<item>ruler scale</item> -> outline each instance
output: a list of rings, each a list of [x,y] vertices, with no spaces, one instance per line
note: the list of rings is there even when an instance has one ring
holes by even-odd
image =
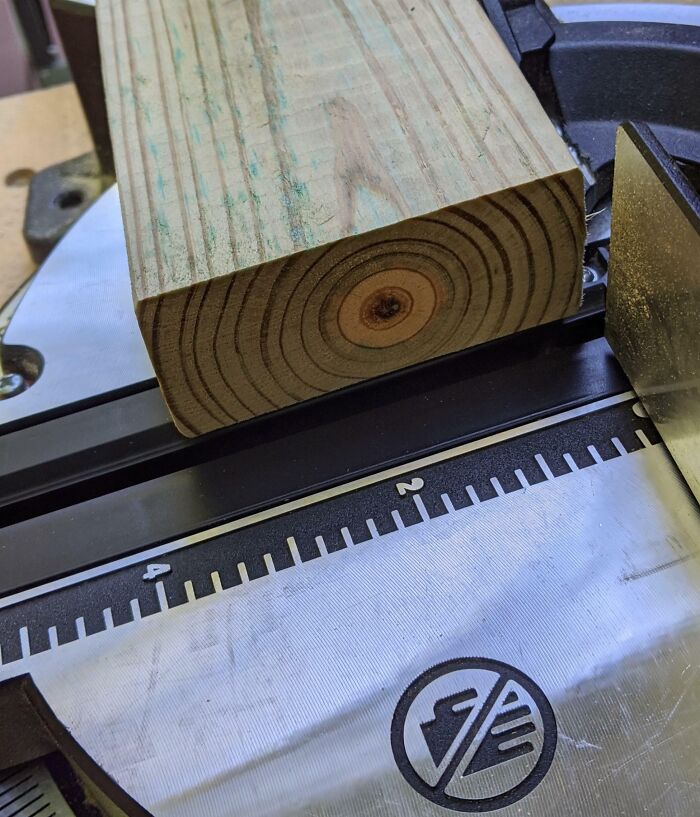
[[[216,592],[210,575],[216,570],[223,590],[268,575],[270,559],[278,572],[295,565],[286,540],[293,536],[302,563],[325,554],[317,540],[321,536],[329,554],[347,548],[349,538],[356,544],[372,540],[372,526],[379,537],[403,527],[410,527],[449,513],[443,495],[457,511],[522,488],[523,477],[531,485],[597,464],[590,450],[595,445],[600,461],[620,456],[620,447],[631,453],[644,447],[642,440],[660,441],[651,421],[633,414],[635,400],[625,395],[603,401],[584,412],[576,410],[394,469],[388,479],[359,480],[361,487],[343,486],[278,509],[215,528],[101,568],[84,572],[49,585],[0,600],[0,644],[4,664],[52,647],[51,630],[56,632],[58,645],[105,630],[107,619],[113,627],[133,620],[134,601],[138,602],[141,616],[149,616]]]

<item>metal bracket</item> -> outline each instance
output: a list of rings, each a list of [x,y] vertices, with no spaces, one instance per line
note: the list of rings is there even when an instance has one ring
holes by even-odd
[[[114,180],[115,173],[102,76],[94,3],[87,0],[51,0],[53,14],[95,147],[94,153],[84,155],[47,168],[37,173],[31,181],[25,218],[24,236],[34,260],[40,264],[57,243],[81,215]]]
[[[700,27],[674,23],[673,6],[669,6],[667,23],[607,21],[562,22],[543,0],[482,0],[486,13],[570,149],[586,178],[586,201],[588,213],[588,234],[584,262],[588,282],[605,282],[610,234],[611,200],[616,130],[622,121],[646,122],[667,152],[682,164],[688,176],[700,175],[700,101],[696,79],[700,74]]]
[[[606,335],[617,357],[696,497],[700,499],[700,326],[697,319],[700,308],[700,196],[649,129],[643,125],[625,124],[618,133],[613,202],[613,227]]]
[[[148,813],[130,797],[93,761],[59,721],[29,675],[23,674],[0,683],[0,778],[13,777],[29,764],[40,763],[76,817],[151,817]],[[20,800],[21,788],[15,788],[12,801],[17,809],[11,814],[38,814],[40,811],[25,810]],[[47,798],[45,810],[52,805]],[[48,797],[44,786],[41,796]],[[40,798],[35,796],[35,804]]]
[[[30,182],[23,233],[33,258],[39,264],[43,262],[54,247],[73,224],[113,181],[113,177],[102,173],[97,154],[93,152],[51,166],[35,174]]]
[[[590,212],[609,206],[616,130],[623,120],[644,122],[650,126],[666,151],[676,159],[691,166],[700,164],[700,101],[696,79],[700,72],[700,27],[674,24],[670,6],[668,23],[604,21],[562,23],[542,0],[482,0],[486,13],[551,118],[566,140],[580,164],[591,174],[586,200]]]

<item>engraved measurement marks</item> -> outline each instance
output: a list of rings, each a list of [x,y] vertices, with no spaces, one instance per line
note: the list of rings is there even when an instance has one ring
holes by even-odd
[[[546,482],[587,467],[599,465],[607,459],[632,453],[618,436],[610,436],[597,446],[592,444],[576,447],[578,462],[570,452],[544,455],[538,452],[531,454],[530,465],[523,460],[520,468],[491,477],[483,477],[458,489],[453,479],[447,487],[438,474],[428,472],[389,484],[399,499],[397,508],[386,503],[377,517],[377,511],[363,520],[367,534],[359,533],[358,520],[353,525],[337,523],[338,544],[331,545],[323,538],[334,534],[328,530],[314,535],[312,531],[295,531],[278,542],[270,542],[268,551],[260,555],[261,564],[251,564],[247,558],[229,565],[222,562],[204,574],[180,577],[183,568],[170,563],[151,562],[142,566],[138,575],[145,584],[153,587],[155,604],[142,594],[124,602],[118,616],[111,606],[96,611],[102,627],[95,626],[95,613],[90,620],[87,611],[75,616],[72,635],[70,622],[52,623],[41,635],[25,621],[16,631],[19,649],[5,658],[5,663],[49,649],[54,650],[63,643],[88,637],[102,630],[111,630],[125,623],[138,622],[145,616],[168,610],[277,572],[287,567],[298,567],[314,557],[326,558],[336,552],[376,541],[388,534],[412,525],[425,525],[442,515],[462,513],[491,499],[505,497],[508,493],[526,490],[533,484]],[[640,451],[655,444],[642,430],[634,429],[633,433],[642,447],[632,448]],[[187,560],[186,564],[199,569],[198,563]],[[453,460],[454,466],[459,467],[459,460]],[[0,666],[4,660],[0,651]],[[394,526],[385,525],[390,520]]]

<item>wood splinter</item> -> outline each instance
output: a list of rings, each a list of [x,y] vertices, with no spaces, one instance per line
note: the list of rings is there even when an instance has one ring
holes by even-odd
[[[585,233],[581,174],[476,0],[305,0],[301,3],[265,0],[98,0],[98,17],[106,87],[136,308],[140,326],[170,411],[183,434],[196,435],[429,359],[572,314],[580,304],[582,247]]]

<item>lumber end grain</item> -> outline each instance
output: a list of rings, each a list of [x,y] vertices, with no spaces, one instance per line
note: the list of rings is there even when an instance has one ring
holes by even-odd
[[[579,305],[584,227],[582,179],[568,151],[475,0],[303,0],[98,0],[98,16],[108,103],[137,315],[169,408],[183,434],[198,434],[425,360],[568,315]]]
[[[374,377],[575,313],[580,303],[583,242],[582,181],[577,170],[472,201],[325,247],[140,302],[138,319],[176,425],[190,437]]]

